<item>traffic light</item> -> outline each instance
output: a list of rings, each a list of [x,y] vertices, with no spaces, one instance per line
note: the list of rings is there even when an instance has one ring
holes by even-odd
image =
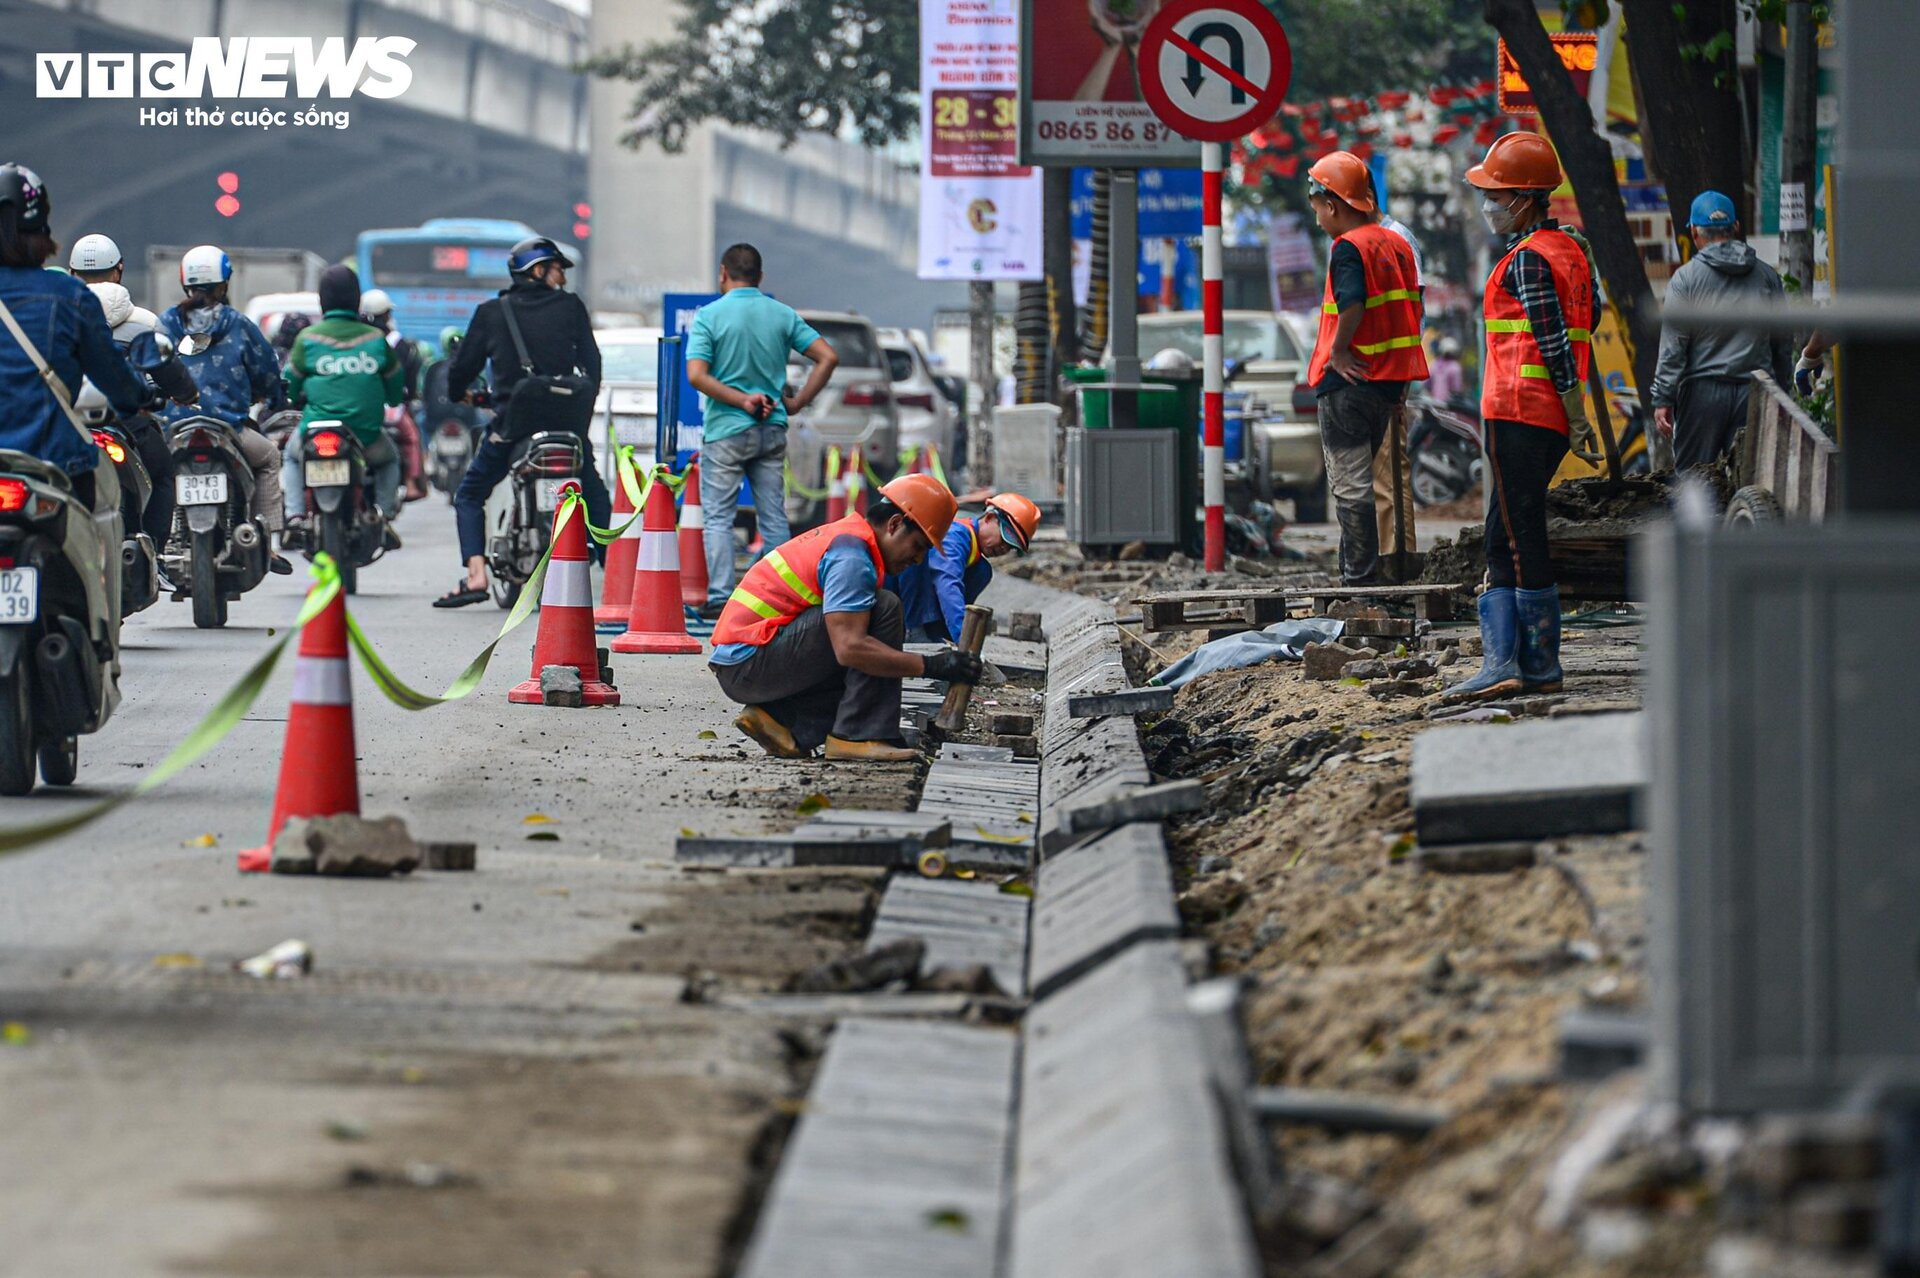
[[[578,241],[584,241],[590,238],[592,233],[592,206],[588,203],[583,201],[573,204],[572,211],[575,219],[572,228],[573,237]]]
[[[234,171],[224,171],[217,175],[217,184],[222,194],[215,200],[215,207],[222,217],[233,218],[242,207],[237,195],[241,179]]]

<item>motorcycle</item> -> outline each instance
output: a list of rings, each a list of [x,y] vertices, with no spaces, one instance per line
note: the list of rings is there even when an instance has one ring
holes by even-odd
[[[386,554],[388,523],[372,488],[372,471],[366,463],[362,446],[349,429],[339,422],[311,422],[302,439],[287,446],[301,446],[310,528],[305,552],[310,560],[321,551],[331,556],[338,567],[343,590],[350,595],[357,592],[357,570],[375,562]]]
[[[77,502],[66,473],[27,454],[0,449],[0,794],[17,797],[33,790],[35,767],[48,785],[70,786],[78,774],[78,737],[103,728],[120,701],[118,680],[121,580],[121,512],[110,468],[95,471],[102,509],[90,511]]]
[[[563,432],[540,432],[515,446],[506,482],[497,486],[489,497],[485,511],[489,566],[494,600],[501,609],[511,609],[549,546],[553,516],[561,503],[561,492],[570,484],[578,489],[584,466],[584,446],[580,436]]]
[[[1412,491],[1416,505],[1426,507],[1460,500],[1482,482],[1484,468],[1479,417],[1460,400],[1445,403],[1417,395],[1410,402],[1407,454]]]
[[[451,498],[464,476],[474,454],[474,431],[463,422],[453,417],[442,422],[432,435],[427,457],[427,477],[433,489]]]
[[[164,557],[170,578],[188,584],[175,591],[175,600],[190,598],[196,627],[219,628],[226,624],[228,604],[256,586],[269,572],[270,538],[264,522],[249,516],[255,479],[233,436],[233,428],[215,418],[197,415],[181,419],[172,425],[168,443],[176,466],[175,486],[178,509],[173,543],[180,548]]]

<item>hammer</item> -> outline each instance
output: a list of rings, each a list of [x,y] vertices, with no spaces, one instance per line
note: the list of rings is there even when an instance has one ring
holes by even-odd
[[[940,711],[934,722],[935,726],[945,732],[958,731],[965,726],[967,708],[973,691],[973,684],[956,682],[949,686]],[[967,604],[957,647],[975,656],[980,654],[984,641],[992,627],[993,613],[990,608]]]

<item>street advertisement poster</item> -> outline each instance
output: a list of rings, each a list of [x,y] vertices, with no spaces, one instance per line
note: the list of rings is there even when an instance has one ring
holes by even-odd
[[[1045,166],[1076,165],[1111,167],[1198,166],[1201,148],[1158,120],[1140,91],[1138,53],[1141,37],[1161,7],[1161,0],[1028,0],[1025,6],[1026,26],[1021,35],[1019,160]]]
[[[1042,277],[1042,174],[1017,160],[1019,0],[921,0],[921,124],[923,156],[920,192],[919,277],[932,280],[1036,280]]]
[[[1137,234],[1143,239],[1200,236],[1202,225],[1202,178],[1198,169],[1140,169],[1137,180]],[[1087,168],[1075,169],[1071,203],[1072,235],[1074,239],[1091,239],[1095,196],[1094,170]]]

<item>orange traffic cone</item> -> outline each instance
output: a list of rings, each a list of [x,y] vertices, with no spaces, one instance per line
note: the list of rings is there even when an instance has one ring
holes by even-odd
[[[575,502],[570,513],[563,495],[580,491],[571,481],[563,489],[562,508],[556,512],[553,547],[542,585],[539,626],[529,678],[509,691],[510,704],[544,704],[540,675],[545,666],[570,666],[580,672],[583,705],[609,706],[621,703],[617,689],[602,680],[594,630],[584,503]]]
[[[264,872],[270,870],[272,845],[288,819],[360,813],[348,655],[344,590],[301,631],[293,677],[293,688],[274,807],[265,845],[239,853],[238,867],[241,872]]]
[[[655,483],[648,494],[627,632],[612,641],[611,650],[620,653],[700,654],[703,650],[701,642],[687,634],[681,596],[679,552],[672,493],[665,483]]]
[[[855,448],[848,453],[845,465],[849,477],[847,483],[849,494],[849,513],[865,514],[868,508],[867,488],[863,468],[864,458],[859,449]]]
[[[680,564],[679,571],[682,604],[697,608],[705,604],[709,586],[704,544],[704,517],[700,494],[700,476],[697,458],[688,467],[679,522],[678,547]]]
[[[847,509],[847,484],[838,448],[834,446],[828,450],[826,465],[827,490],[828,494],[824,522],[834,522],[844,517]]]
[[[606,549],[602,602],[594,611],[595,624],[623,625],[627,619],[640,534],[640,521],[633,519],[614,543]],[[613,491],[612,515],[616,525],[623,516],[634,514],[634,507],[624,484],[617,476]]]

